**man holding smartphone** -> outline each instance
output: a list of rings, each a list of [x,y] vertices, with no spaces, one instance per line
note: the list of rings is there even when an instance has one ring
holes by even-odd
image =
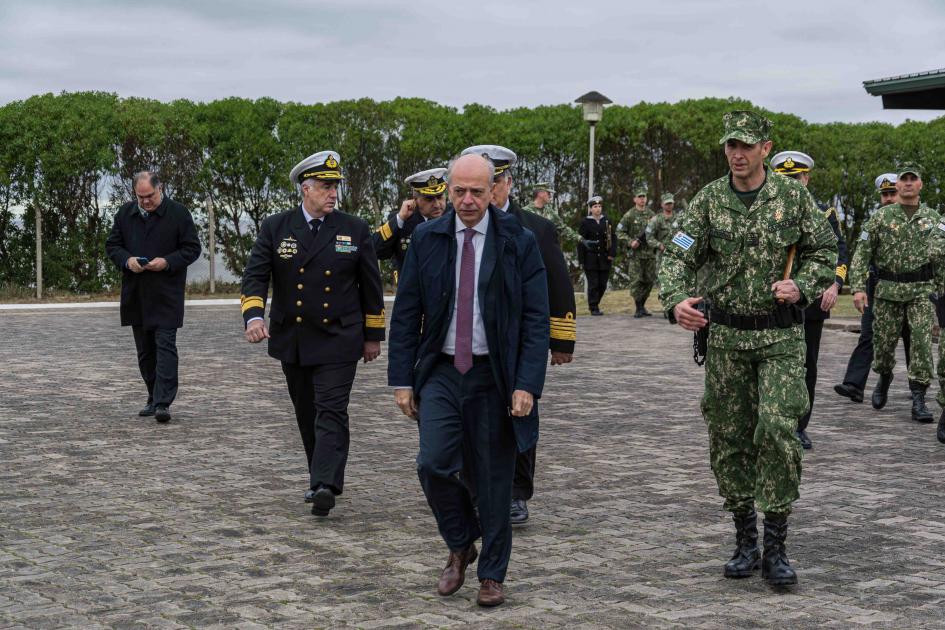
[[[123,205],[116,214],[112,230],[106,241],[106,255],[123,271],[120,312],[122,326],[132,326],[140,371],[148,390],[147,404],[139,412],[139,416],[154,416],[158,422],[165,423],[171,419],[169,408],[176,396],[178,385],[178,356],[176,346],[176,331],[183,325],[184,303],[187,267],[200,256],[201,247],[192,217],[185,207],[163,195],[162,185],[156,174],[145,171],[134,175],[133,188],[136,199]]]

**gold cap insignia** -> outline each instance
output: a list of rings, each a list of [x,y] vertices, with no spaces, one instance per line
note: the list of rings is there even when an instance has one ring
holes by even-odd
[[[326,166],[333,169],[337,167],[338,165],[338,161],[334,159],[334,156],[329,155],[328,159],[326,160],[325,165]]]
[[[790,169],[794,168],[795,164],[793,160],[789,157],[783,164],[784,169],[785,168]]]
[[[431,187],[436,186],[439,182],[437,178],[435,176],[431,175],[427,182],[427,186]]]

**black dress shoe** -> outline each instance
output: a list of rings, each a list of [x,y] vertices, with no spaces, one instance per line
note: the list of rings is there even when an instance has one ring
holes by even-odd
[[[527,522],[529,518],[529,514],[526,501],[522,499],[514,499],[511,501],[510,514],[510,521],[512,525],[521,525]]]
[[[171,417],[168,406],[166,405],[155,405],[155,417],[158,423],[166,423],[170,421]]]
[[[153,402],[148,402],[145,407],[141,409],[138,413],[139,416],[145,417],[154,416],[155,414],[155,406]]]
[[[591,313],[592,316],[601,316],[604,314],[599,310],[592,310]]]
[[[304,497],[304,502],[307,503],[313,503],[314,501],[315,491],[311,489],[310,489],[305,492]]]
[[[327,516],[332,508],[335,506],[335,496],[331,489],[321,485],[313,494],[311,514],[318,516]]]
[[[810,439],[805,430],[800,430],[795,432],[801,444],[803,449],[808,450],[812,450],[812,443]]]
[[[852,402],[862,403],[864,400],[864,394],[863,390],[856,387],[856,386],[845,383],[834,386],[835,392],[841,396],[849,398]]]

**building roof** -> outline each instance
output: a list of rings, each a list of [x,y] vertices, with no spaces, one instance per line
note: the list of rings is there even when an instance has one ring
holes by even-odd
[[[884,109],[945,109],[945,68],[866,81],[862,83],[868,94],[882,97]]]

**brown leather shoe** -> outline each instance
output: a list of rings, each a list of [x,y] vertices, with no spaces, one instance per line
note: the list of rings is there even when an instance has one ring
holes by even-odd
[[[500,605],[504,602],[504,598],[503,585],[495,580],[489,579],[482,580],[477,600],[478,605],[485,607],[492,607]]]
[[[444,596],[452,595],[464,584],[465,578],[465,572],[468,566],[477,558],[478,552],[474,544],[472,544],[466,549],[459,552],[450,552],[448,562],[441,575],[437,585],[437,591],[439,595]]]

